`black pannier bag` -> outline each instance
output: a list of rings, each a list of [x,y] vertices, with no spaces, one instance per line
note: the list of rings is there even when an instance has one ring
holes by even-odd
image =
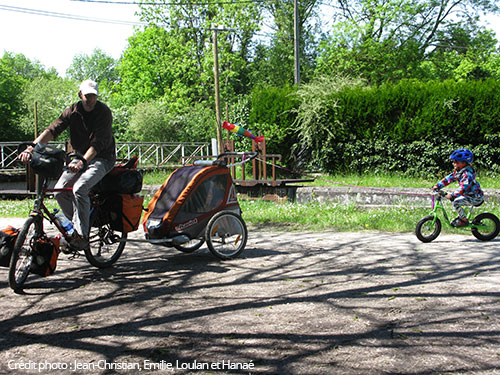
[[[39,275],[44,277],[53,274],[56,268],[57,264],[58,257],[60,252],[59,239],[55,237],[49,238],[43,237],[45,238],[40,238],[35,242],[36,251],[34,255],[30,270],[31,272]]]
[[[65,151],[56,147],[49,145],[39,143],[36,144],[31,157],[30,166],[35,173],[47,178],[57,178],[61,173],[66,160],[66,155]]]
[[[99,183],[94,188],[95,191],[101,193],[110,193],[133,194],[139,193],[142,189],[143,179],[142,173],[136,170],[135,168],[137,164],[137,157],[134,156],[129,162],[124,165],[115,166],[107,175],[103,177]]]
[[[10,260],[15,243],[16,240],[19,233],[19,229],[17,229],[11,226],[5,227],[7,228],[0,229],[0,266],[9,267]]]

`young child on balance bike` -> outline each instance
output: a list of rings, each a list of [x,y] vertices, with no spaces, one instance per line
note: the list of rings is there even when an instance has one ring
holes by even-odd
[[[464,206],[478,206],[484,202],[483,192],[479,184],[476,180],[476,175],[475,171],[470,164],[473,160],[474,156],[470,150],[466,149],[458,149],[453,151],[450,157],[454,166],[454,171],[437,183],[431,188],[434,190],[440,189],[454,182],[459,182],[459,187],[452,193],[447,193],[446,198],[452,201],[453,207],[459,216],[453,220],[451,225],[455,227],[461,227],[468,226],[469,222],[465,213]]]

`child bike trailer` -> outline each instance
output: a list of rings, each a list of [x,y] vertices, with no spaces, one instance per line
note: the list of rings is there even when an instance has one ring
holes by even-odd
[[[182,167],[174,171],[155,194],[149,203],[143,218],[143,225],[146,237],[150,242],[167,246],[172,246],[181,251],[189,253],[194,251],[201,247],[205,241],[210,251],[217,257],[221,259],[231,259],[239,255],[244,249],[247,239],[247,228],[241,216],[241,210],[237,199],[236,190],[228,168],[233,165],[226,166],[225,157],[242,157],[244,161],[236,164],[241,164],[254,158],[258,153],[253,153],[246,161],[244,156],[250,153],[223,153],[214,161],[197,161],[192,165]]]

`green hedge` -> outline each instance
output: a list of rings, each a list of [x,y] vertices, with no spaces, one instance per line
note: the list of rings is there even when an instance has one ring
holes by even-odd
[[[344,143],[338,143],[332,147],[327,148],[328,152],[324,156],[316,159],[320,164],[316,165],[322,170],[332,172],[353,172],[361,174],[374,174],[388,172],[393,172],[411,176],[431,176],[436,178],[441,177],[453,169],[449,157],[453,150],[464,147],[472,150],[476,156],[473,165],[482,176],[496,176],[500,174],[500,147],[498,147],[500,136],[487,137],[491,143],[479,145],[458,144],[451,142],[434,143],[427,141],[417,141],[409,143],[401,143],[387,139],[383,140],[369,140]]]
[[[294,134],[294,128],[293,124],[295,119],[298,102],[298,98],[294,95],[295,89],[287,86],[285,87],[259,87],[253,90],[251,94],[250,105],[250,111],[248,121],[250,130],[257,134],[261,134],[265,136],[266,142],[266,150],[268,154],[281,154],[285,163],[290,159],[292,147],[296,140]]]
[[[353,171],[364,173],[381,170],[417,174],[425,173],[438,174],[450,168],[447,158],[453,149],[464,147],[472,148],[478,156],[477,167],[488,173],[496,174],[500,172],[497,162],[499,158],[500,106],[500,82],[493,80],[468,82],[434,82],[402,81],[396,84],[388,84],[378,87],[360,87],[357,80],[353,86],[343,85],[340,90],[333,82],[331,92],[323,92],[329,90],[323,81],[320,85],[324,90],[319,98],[314,87],[300,88],[298,94],[304,99],[299,105],[297,121],[300,136],[296,139],[295,150],[307,149],[308,162],[326,172]],[[309,111],[312,106],[322,110]]]
[[[437,137],[460,143],[482,144],[486,135],[499,133],[500,129],[500,82],[495,80],[486,81],[438,82],[403,81],[396,84],[388,84],[378,87],[361,89],[357,88],[346,88],[332,96],[331,102],[336,104],[327,113],[333,117],[323,119],[324,124],[342,123],[343,133],[337,135],[359,139],[388,137],[401,142],[410,142],[420,140],[432,140]]]
[[[331,173],[344,172],[375,173],[379,171],[399,172],[410,175],[429,174],[438,176],[450,169],[449,154],[456,148],[468,147],[477,154],[476,167],[486,174],[500,175],[500,82],[495,80],[428,82],[408,80],[376,87],[367,86],[362,80],[343,77],[328,78],[322,77],[315,82],[295,88],[262,87],[254,89],[250,98],[248,122],[251,129],[266,136],[269,153],[281,153],[286,164],[302,168],[310,167]]]

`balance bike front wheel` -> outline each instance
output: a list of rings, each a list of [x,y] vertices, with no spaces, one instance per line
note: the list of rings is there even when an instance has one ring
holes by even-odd
[[[417,223],[415,233],[418,239],[423,242],[427,243],[432,241],[438,237],[441,231],[442,226],[439,218],[432,215],[428,215],[423,218]]]

